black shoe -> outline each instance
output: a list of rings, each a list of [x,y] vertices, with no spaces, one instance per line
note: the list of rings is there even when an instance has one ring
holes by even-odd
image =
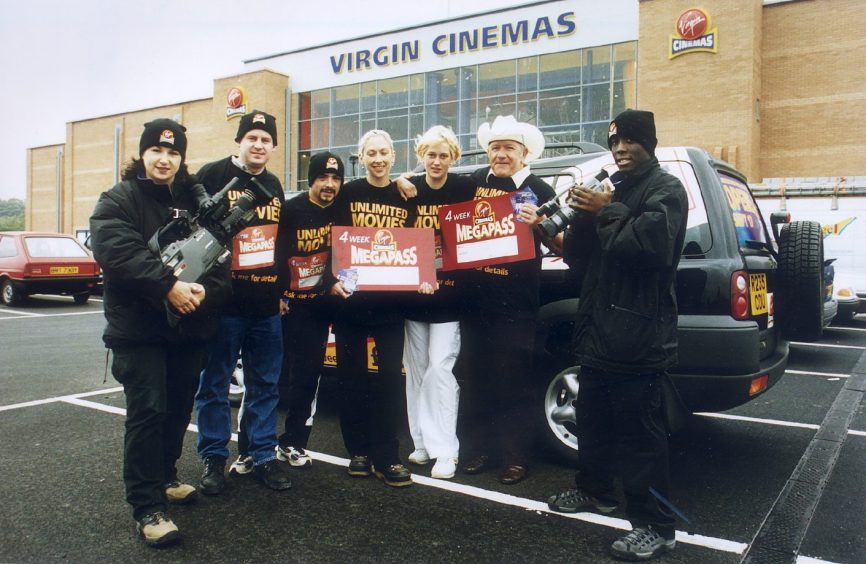
[[[350,476],[361,477],[366,477],[372,475],[372,465],[369,456],[361,455],[355,455],[357,456],[352,456],[348,468],[348,473]]]
[[[650,526],[636,528],[626,535],[615,541],[610,548],[612,555],[618,559],[632,561],[642,561],[651,559],[674,549],[676,545],[675,537],[666,538]]]
[[[292,484],[290,479],[283,469],[279,462],[275,458],[261,465],[255,466],[254,471],[261,481],[270,489],[279,491],[291,488]]]
[[[498,478],[502,484],[509,485],[514,485],[526,478],[528,471],[526,465],[512,464],[508,464]]]
[[[462,472],[470,475],[479,474],[486,471],[492,464],[488,455],[480,455],[473,458],[461,467]]]
[[[547,499],[548,506],[551,510],[562,513],[576,513],[580,511],[596,509],[599,512],[607,514],[617,510],[618,504],[614,501],[601,500],[590,495],[581,489],[575,488],[550,497]]]
[[[375,468],[373,470],[376,477],[384,481],[385,484],[394,487],[401,487],[410,486],[413,484],[411,472],[402,464],[394,464],[380,470]]]
[[[204,470],[200,482],[200,489],[203,494],[210,495],[216,495],[224,491],[226,486],[225,471],[226,459],[218,456],[212,456],[205,459],[204,464]]]

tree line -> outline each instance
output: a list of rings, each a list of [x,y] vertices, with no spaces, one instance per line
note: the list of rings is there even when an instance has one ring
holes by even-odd
[[[0,231],[20,231],[24,230],[25,221],[24,217],[25,207],[24,200],[13,198],[6,200],[0,199]]]

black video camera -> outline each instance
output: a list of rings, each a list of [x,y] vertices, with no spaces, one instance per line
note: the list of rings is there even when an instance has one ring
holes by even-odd
[[[578,185],[577,182],[573,182],[568,186],[559,192],[556,196],[539,207],[536,214],[548,216],[538,224],[539,228],[547,237],[551,238],[568,227],[569,224],[576,218],[585,212],[582,210],[573,208],[567,205],[563,206],[559,204],[559,197],[567,191]],[[609,175],[607,171],[603,169],[596,176],[591,178],[587,183],[583,185],[587,189],[595,191],[599,191],[603,190],[603,182]]]
[[[273,198],[257,179],[250,177],[242,194],[231,208],[228,204],[226,194],[242,182],[235,176],[226,186],[213,196],[209,196],[201,184],[195,184],[190,189],[198,205],[198,212],[195,216],[179,211],[176,217],[154,234],[148,242],[148,248],[170,267],[177,279],[186,282],[199,282],[209,273],[226,262],[231,257],[231,239],[252,221],[256,207],[267,203]],[[177,321],[168,308],[170,324],[175,325]]]

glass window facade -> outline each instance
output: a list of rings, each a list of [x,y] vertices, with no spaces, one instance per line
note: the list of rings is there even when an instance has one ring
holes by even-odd
[[[417,162],[413,152],[414,138],[431,126],[439,124],[451,127],[459,137],[463,151],[477,149],[476,132],[480,125],[498,115],[510,115],[540,127],[549,143],[585,141],[606,145],[607,125],[614,116],[626,108],[635,106],[637,42],[623,43],[442,70],[313,91],[298,94],[299,116],[298,189],[306,189],[309,156],[315,152],[329,150],[339,155],[346,164],[347,179],[361,176],[361,171],[354,157],[358,140],[365,131],[376,128],[388,131],[395,142],[398,157],[392,172],[397,173],[415,168]],[[469,164],[471,160],[463,159],[460,164]]]

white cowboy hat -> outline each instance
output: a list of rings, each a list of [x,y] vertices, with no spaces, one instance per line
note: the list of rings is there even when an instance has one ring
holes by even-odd
[[[536,127],[528,123],[517,121],[512,115],[507,116],[497,116],[491,125],[483,122],[477,133],[477,139],[480,147],[487,148],[490,142],[501,140],[509,140],[516,141],[524,145],[529,150],[524,162],[528,163],[538,158],[544,150],[545,142],[543,133]]]

